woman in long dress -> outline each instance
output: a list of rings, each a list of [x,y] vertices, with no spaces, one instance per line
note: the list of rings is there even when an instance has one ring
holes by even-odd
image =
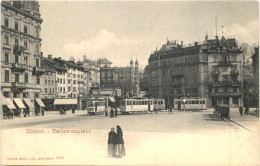
[[[116,126],[117,130],[116,136],[115,149],[115,153],[116,157],[120,157],[125,156],[125,149],[123,137],[123,132],[120,126],[118,125]]]
[[[110,155],[114,156],[115,154],[115,144],[116,134],[113,127],[112,129],[111,127],[111,130],[108,135],[108,155]]]

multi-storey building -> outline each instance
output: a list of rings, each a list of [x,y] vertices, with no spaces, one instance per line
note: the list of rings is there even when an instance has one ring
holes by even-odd
[[[132,59],[130,62],[130,67],[113,67],[105,66],[100,69],[100,76],[101,86],[104,87],[120,88],[123,96],[127,96],[125,95],[128,94],[131,96],[135,96],[138,95],[139,91],[139,64],[137,60],[136,59],[135,66],[134,65]]]
[[[220,41],[217,36],[214,40],[209,40],[206,35],[205,42],[200,43],[196,42],[192,45],[183,48],[183,41],[179,45],[177,41],[169,41],[159,50],[152,53],[149,59],[150,79],[150,95],[154,97],[165,98],[167,105],[173,105],[173,100],[177,98],[187,98],[195,97],[206,98],[208,106],[212,107],[216,104],[228,104],[233,107],[243,104],[242,97],[242,88],[241,79],[242,81],[241,68],[242,56],[240,51],[237,46],[235,39],[225,39],[224,35]]]
[[[63,74],[64,78],[60,79],[60,84],[64,83],[63,84],[65,85],[63,89],[61,87],[60,89],[65,95],[66,93],[66,98],[76,98],[81,94],[85,93],[84,90],[84,77],[83,79],[84,73],[85,71],[83,67],[79,65],[72,61],[67,61],[60,58],[54,58],[54,61],[58,63],[64,67],[67,71],[67,72]]]
[[[2,1],[1,4],[1,62],[1,89],[5,97],[11,98],[13,101],[13,98],[19,98],[19,100],[26,98],[28,98],[32,103],[36,104],[35,99],[41,97],[41,82],[40,77],[45,71],[41,66],[42,57],[41,50],[41,42],[42,40],[40,36],[41,26],[42,20],[40,16],[39,9],[39,5],[37,1]],[[16,104],[20,109],[21,104]]]
[[[88,72],[87,76],[88,74],[88,85],[89,89],[92,87],[99,87],[100,83],[100,69],[95,61],[93,61],[89,59],[88,60],[84,54],[83,56],[83,61],[81,63],[82,67]]]
[[[45,105],[47,110],[53,110],[53,105],[55,98],[58,98],[57,89],[56,74],[56,70],[50,67],[49,66],[44,59],[48,59],[43,57],[42,66],[45,70],[45,75],[44,73],[41,77],[41,90],[42,94],[41,96],[42,100]]]

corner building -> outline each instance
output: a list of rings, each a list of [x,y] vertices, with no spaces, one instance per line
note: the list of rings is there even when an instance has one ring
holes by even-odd
[[[1,90],[3,95],[7,98],[11,98],[11,100],[18,98],[22,99],[29,98],[32,103],[36,103],[35,99],[41,97],[41,81],[40,79],[41,75],[45,73],[45,71],[41,66],[42,55],[41,50],[41,42],[42,40],[40,36],[41,26],[42,20],[40,16],[39,9],[39,5],[37,1],[2,1],[1,4]]]
[[[149,67],[150,73],[149,77],[150,81],[149,86],[150,96],[155,97],[164,98],[167,105],[173,105],[173,99],[190,98],[207,98],[207,107],[213,107],[217,104],[226,104],[232,107],[238,107],[239,105],[243,105],[242,96],[242,76],[241,72],[242,68],[242,57],[241,52],[237,46],[235,39],[226,39],[223,35],[220,41],[217,36],[210,41],[206,35],[205,42],[197,42],[184,48],[182,41],[179,45],[177,41],[169,41],[158,50],[154,51],[150,56],[149,61]]]

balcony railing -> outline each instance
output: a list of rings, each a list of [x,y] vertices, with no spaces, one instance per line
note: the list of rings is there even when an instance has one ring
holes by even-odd
[[[240,81],[237,81],[230,80],[226,81],[223,81],[219,82],[221,81],[215,81],[209,83],[213,86],[240,86],[241,85]]]
[[[235,70],[233,70],[232,72],[231,70],[231,75],[234,76],[235,76],[239,75],[239,71]]]
[[[14,88],[22,90],[26,89],[27,83],[19,82],[13,82],[11,83],[12,87],[13,88]]]
[[[220,74],[220,72],[216,70],[217,71],[212,71],[212,75],[215,77],[218,77]]]
[[[45,69],[37,66],[36,66],[34,67],[33,68],[33,75],[41,75],[45,73]]]
[[[27,65],[25,64],[16,63],[12,63],[11,66],[12,70],[18,72],[23,72],[27,69]]]
[[[231,62],[227,61],[221,61],[217,64],[220,66],[230,66],[231,64]]]
[[[14,53],[16,53],[20,54],[25,50],[24,46],[16,45],[13,46]]]

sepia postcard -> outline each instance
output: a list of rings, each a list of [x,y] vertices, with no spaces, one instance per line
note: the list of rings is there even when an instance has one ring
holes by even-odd
[[[220,166],[259,165],[259,1],[254,0],[244,1],[118,1],[23,0],[1,0],[1,105],[0,109],[1,129],[1,165],[167,165]]]

